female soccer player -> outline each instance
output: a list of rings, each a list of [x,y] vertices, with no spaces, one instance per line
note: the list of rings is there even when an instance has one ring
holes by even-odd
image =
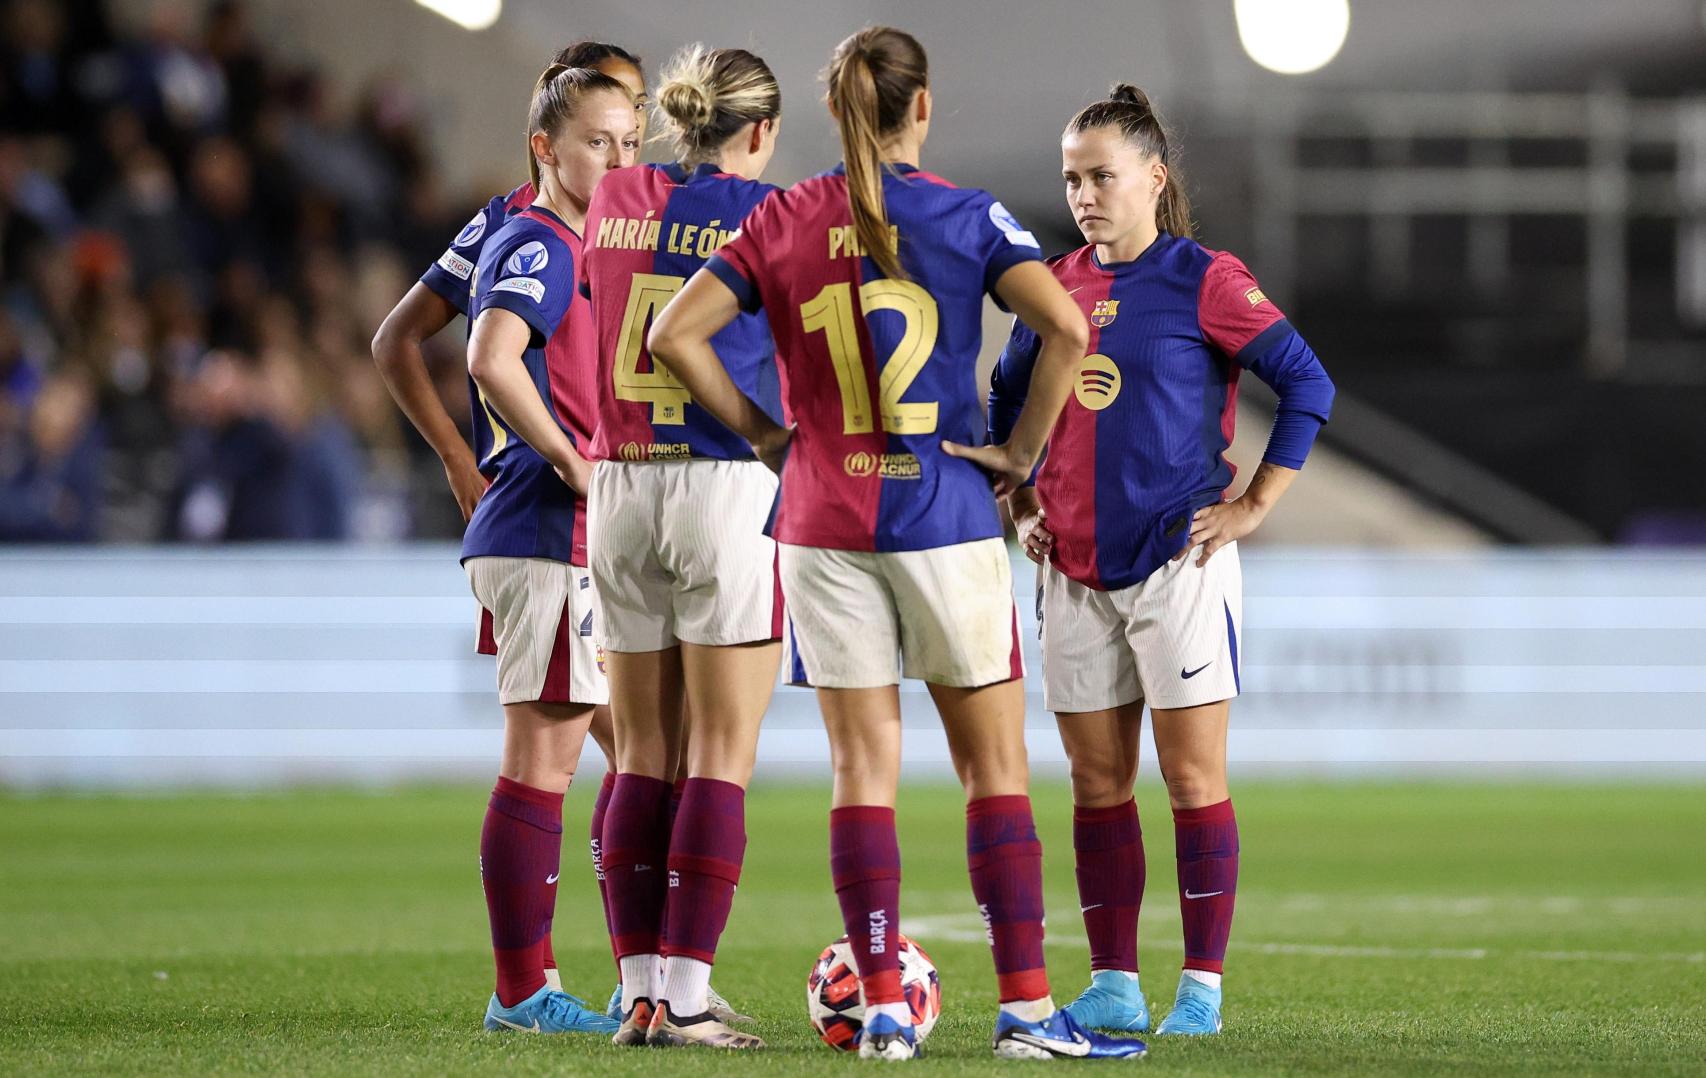
[[[1229,699],[1238,693],[1241,581],[1236,542],[1257,527],[1295,477],[1330,409],[1335,390],[1318,360],[1236,257],[1199,246],[1166,133],[1142,91],[1122,83],[1069,121],[1061,143],[1067,202],[1088,244],[1052,262],[1053,273],[1089,317],[1092,339],[1034,485],[1014,489],[1008,501],[1028,554],[1040,564],[1045,695],[1070,758],[1079,892],[1092,953],[1093,985],[1067,1008],[1083,1025],[1142,1032],[1150,1021],[1138,980],[1137,923],[1146,870],[1133,790],[1143,704],[1149,702],[1158,757],[1173,811],[1185,958],[1174,1007],[1157,1033],[1204,1034],[1220,1030],[1221,972],[1234,905],[1239,845],[1225,771]],[[1278,393],[1278,413],[1262,464],[1242,497],[1224,500],[1234,471],[1223,455],[1233,438],[1237,377],[1247,368]],[[1021,317],[993,377],[990,404],[992,436],[999,438],[1019,420],[1033,366],[1043,359],[1041,338]]]
[[[1086,1033],[1051,1001],[1044,965],[1040,852],[1028,799],[1020,657],[1008,562],[987,467],[1001,490],[1026,478],[1065,399],[1088,333],[1082,316],[1042,264],[1037,243],[987,192],[959,188],[916,168],[933,112],[925,52],[909,34],[875,26],[841,42],[827,71],[829,107],[840,129],[845,165],[770,197],[661,313],[650,335],[651,352],[681,380],[694,399],[782,470],[782,497],[774,527],[800,667],[791,673],[817,687],[836,774],[830,823],[832,872],[867,1002],[861,1056],[903,1059],[915,1055],[916,1037],[901,992],[895,935],[899,926],[899,857],[894,810],[902,741],[897,684],[902,673],[928,682],[967,795],[967,839],[973,891],[989,926],[1001,994],[993,1048],[1000,1057],[1137,1055],[1143,1044]],[[1004,444],[983,447],[975,369],[984,294],[990,292],[1040,330],[1042,346],[1030,399]],[[781,426],[740,390],[720,361],[714,338],[743,311],[762,310],[770,317],[794,429]]]
[[[707,982],[745,854],[744,794],[779,663],[782,613],[775,544],[763,531],[776,495],[776,478],[743,441],[704,410],[666,369],[654,365],[643,340],[649,321],[775,188],[757,181],[774,152],[780,113],[780,88],[765,61],[744,50],[692,47],[675,58],[658,92],[658,112],[673,134],[678,161],[614,173],[600,185],[589,211],[581,279],[592,300],[598,341],[599,426],[592,447],[598,465],[592,483],[590,532],[595,593],[608,666],[618,747],[616,786],[607,814],[603,853],[614,942],[622,970],[623,1022],[615,1043],[756,1048],[762,1040],[733,1030],[710,1010]],[[719,333],[714,346],[741,391],[772,417],[781,415],[771,336],[763,314],[743,314]],[[669,809],[685,700],[696,719],[687,752],[687,777],[672,829]]]
[[[590,311],[574,298],[574,270],[587,203],[604,172],[631,164],[639,144],[631,94],[620,82],[594,70],[553,65],[541,75],[530,110],[529,135],[535,199],[487,241],[471,277],[473,326],[467,360],[494,443],[480,466],[492,484],[475,506],[461,550],[475,597],[492,613],[505,725],[504,761],[481,834],[481,862],[499,981],[486,1013],[486,1028],[540,1032],[613,1031],[615,1022],[546,984],[542,943],[550,927],[559,867],[562,803],[596,704],[608,702],[591,633],[590,579],[585,568],[584,514],[579,506],[592,470],[577,448],[565,392],[590,364],[572,359],[577,340],[590,356]],[[552,363],[546,348],[570,320],[570,363]]]
[[[374,358],[395,400],[443,462],[447,480],[466,521],[488,486],[481,464],[493,455],[496,427],[484,410],[477,387],[470,378],[474,443],[471,451],[441,402],[420,350],[421,343],[444,328],[456,314],[469,315],[471,277],[487,241],[500,230],[509,217],[529,207],[536,194],[531,181],[491,201],[454,237],[446,250],[388,315],[373,339]],[[551,62],[559,67],[592,68],[619,81],[634,96],[639,137],[643,141],[646,125],[646,86],[638,57],[619,45],[581,40],[560,50]],[[599,839],[614,777],[614,750],[608,706],[596,706],[589,731],[607,759],[607,766],[590,821],[590,846],[601,893],[605,890],[599,861]],[[567,394],[560,415],[586,444],[596,424],[592,395],[583,391]],[[547,347],[549,364],[574,364],[567,332],[553,336]],[[490,612],[482,608],[477,648],[483,654],[497,654]],[[555,989],[561,988],[549,933],[543,943],[547,982]],[[557,383],[564,389],[591,385],[591,372]],[[587,362],[591,351],[583,347],[579,362]]]

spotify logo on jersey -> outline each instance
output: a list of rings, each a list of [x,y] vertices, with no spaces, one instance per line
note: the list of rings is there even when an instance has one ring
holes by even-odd
[[[1082,362],[1074,384],[1074,392],[1077,400],[1086,410],[1099,411],[1109,406],[1119,394],[1121,386],[1121,376],[1116,364],[1107,356],[1100,354],[1090,354]]]

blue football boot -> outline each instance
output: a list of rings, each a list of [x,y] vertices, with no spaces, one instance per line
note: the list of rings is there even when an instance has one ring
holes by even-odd
[[[1173,1008],[1156,1029],[1156,1035],[1209,1035],[1219,1033],[1222,1027],[1221,1016],[1221,987],[1211,987],[1189,976],[1181,976]]]
[[[488,1031],[512,1030],[548,1034],[577,1033],[614,1033],[620,1024],[593,1010],[582,1000],[547,986],[512,1007],[503,1007],[495,994],[491,997],[483,1023]]]
[[[605,1013],[612,1020],[620,1023],[623,1017],[622,1002],[622,986],[619,981],[610,997]]]
[[[910,1024],[903,1024],[889,1015],[868,1015],[859,1035],[859,1057],[865,1059],[902,1060],[916,1058],[919,1054],[915,1027]]]
[[[1093,972],[1091,985],[1076,999],[1063,1008],[1084,1028],[1125,1033],[1145,1033],[1150,1027],[1149,1011],[1137,978],[1121,971],[1105,970]]]
[[[1041,1022],[1026,1022],[1004,1011],[999,1014],[993,1039],[993,1050],[997,1058],[1017,1059],[1088,1058],[1088,1059],[1141,1058],[1146,1052],[1146,1046],[1142,1040],[1114,1037],[1086,1030],[1065,1010],[1057,1010]]]

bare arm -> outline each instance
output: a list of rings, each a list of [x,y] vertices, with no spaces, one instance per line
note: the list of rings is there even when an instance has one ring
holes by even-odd
[[[738,297],[714,274],[701,268],[655,318],[646,342],[654,360],[668,368],[692,394],[693,399],[731,430],[748,440],[765,463],[777,470],[792,430],[776,423],[736,387],[711,344],[711,339],[740,313]]]
[[[441,401],[426,366],[420,345],[445,327],[457,313],[454,307],[430,288],[417,282],[388,314],[373,338],[370,349],[379,371],[393,399],[443,462],[446,476],[464,519],[468,520],[487,485],[471,450]]]
[[[1260,465],[1247,488],[1239,498],[1200,509],[1194,514],[1188,539],[1184,547],[1172,559],[1178,560],[1186,556],[1190,549],[1200,544],[1203,550],[1196,563],[1201,567],[1220,548],[1249,534],[1257,528],[1299,474],[1298,470],[1264,460]]]
[[[996,291],[1004,303],[1039,336],[1041,344],[1031,376],[1026,399],[1007,442],[993,446],[966,446],[944,441],[943,448],[948,454],[974,461],[995,474],[997,495],[1006,495],[1026,480],[1040,455],[1071,390],[1072,380],[1088,346],[1088,327],[1080,310],[1043,262],[1023,262],[1007,270],[996,282]]]
[[[566,483],[584,497],[591,475],[591,467],[549,412],[522,360],[533,331],[522,318],[503,308],[488,308],[478,316],[468,350],[468,370],[487,401],[523,440],[555,467]]]

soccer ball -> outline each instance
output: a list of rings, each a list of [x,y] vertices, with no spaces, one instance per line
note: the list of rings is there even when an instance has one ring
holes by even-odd
[[[807,1007],[811,1024],[826,1044],[840,1051],[855,1051],[863,1024],[864,1002],[854,959],[847,936],[843,936],[824,949],[812,967],[807,982]],[[900,934],[898,940],[903,995],[910,1009],[918,1041],[922,1042],[932,1029],[941,1013],[941,993],[938,972],[929,957],[915,942]]]

